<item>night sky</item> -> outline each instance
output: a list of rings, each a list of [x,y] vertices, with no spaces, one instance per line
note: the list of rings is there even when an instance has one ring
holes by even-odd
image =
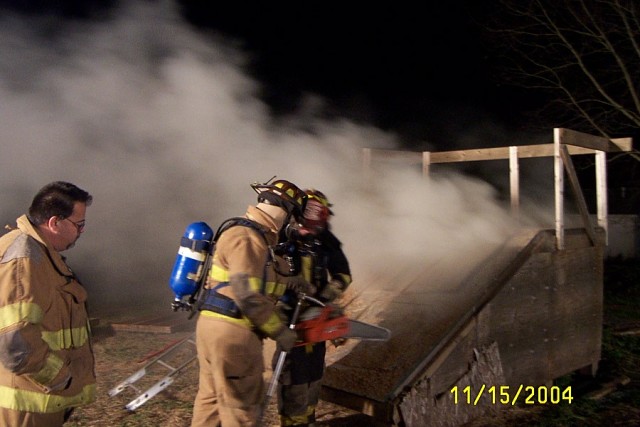
[[[525,113],[535,106],[534,94],[499,84],[498,67],[482,33],[483,23],[491,12],[491,2],[460,0],[444,2],[395,2],[391,3],[320,1],[290,2],[212,2],[208,0],[176,0],[176,2],[149,1],[163,7],[170,3],[177,6],[185,20],[203,32],[228,37],[250,56],[246,71],[262,84],[260,96],[269,106],[274,118],[302,109],[309,94],[320,96],[325,101],[321,113],[328,117],[342,117],[399,133],[408,147],[422,148],[424,140],[439,149],[455,148],[451,136],[489,121],[510,130],[519,131],[531,125]],[[53,3],[43,0],[23,1],[1,0],[0,5],[22,12],[76,20],[108,20],[121,2],[114,0],[61,1]]]
[[[432,3],[401,2],[392,4],[362,3],[346,6],[343,2],[331,1],[276,4],[265,3],[249,8],[244,4],[214,8],[209,1],[181,1],[184,16],[195,25],[205,29],[212,28],[240,39],[244,47],[254,55],[250,71],[265,84],[264,97],[277,115],[298,108],[302,93],[310,92],[322,95],[332,103],[326,114],[337,114],[359,120],[369,121],[384,129],[394,129],[410,140],[428,139],[446,145],[448,132],[485,120],[498,120],[506,126],[516,128],[523,127],[524,113],[534,99],[521,91],[500,85],[490,51],[483,42],[482,23],[490,11],[486,2],[462,0]]]

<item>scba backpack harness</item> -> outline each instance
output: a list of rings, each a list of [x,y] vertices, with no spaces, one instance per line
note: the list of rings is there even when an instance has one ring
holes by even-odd
[[[191,223],[186,229],[181,239],[181,243],[170,280],[170,286],[175,294],[175,298],[172,304],[173,311],[182,310],[192,311],[190,318],[198,311],[207,310],[235,318],[241,318],[242,314],[233,300],[216,292],[221,288],[229,286],[229,282],[221,282],[213,289],[204,289],[208,272],[211,266],[216,243],[222,233],[234,226],[244,226],[254,229],[261,235],[268,247],[268,252],[264,267],[261,293],[265,292],[267,267],[274,261],[274,254],[266,238],[264,229],[254,222],[246,218],[240,217],[234,217],[226,220],[220,225],[214,234],[211,228],[204,222]]]

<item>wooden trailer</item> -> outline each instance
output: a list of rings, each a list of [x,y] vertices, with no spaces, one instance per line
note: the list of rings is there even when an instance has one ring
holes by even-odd
[[[365,150],[365,167],[372,168],[381,153],[385,159],[396,156],[412,164],[419,163],[426,177],[435,163],[505,159],[510,163],[511,209],[518,216],[519,202],[518,161],[528,157],[552,157],[554,162],[555,229],[522,230],[501,245],[488,244],[471,255],[465,254],[469,267],[461,267],[453,260],[425,260],[391,286],[376,286],[377,291],[360,293],[360,312],[351,314],[390,329],[393,337],[387,342],[353,342],[329,355],[322,398],[371,416],[373,424],[405,426],[455,426],[505,406],[521,403],[558,403],[572,398],[571,390],[553,384],[554,379],[578,370],[595,374],[600,357],[602,327],[603,255],[607,240],[606,152],[631,151],[631,139],[610,140],[563,129],[555,129],[553,144],[433,153],[384,152]],[[597,224],[592,224],[570,156],[595,154],[598,201]],[[583,223],[578,227],[566,228],[564,209],[564,183],[566,175]]]

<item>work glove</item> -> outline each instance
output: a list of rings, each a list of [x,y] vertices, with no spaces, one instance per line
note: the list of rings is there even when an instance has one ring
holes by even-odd
[[[297,333],[291,329],[286,326],[278,335],[273,338],[279,346],[283,351],[288,352],[292,349],[295,344],[297,340]]]
[[[326,301],[332,301],[336,299],[342,295],[344,284],[338,280],[334,279],[329,282],[324,288],[321,292],[319,296],[322,299]]]
[[[293,291],[297,294],[303,293],[307,295],[314,295],[317,290],[316,287],[311,284],[305,279],[300,275],[296,275],[298,276],[293,276],[288,279],[287,284],[287,288]]]

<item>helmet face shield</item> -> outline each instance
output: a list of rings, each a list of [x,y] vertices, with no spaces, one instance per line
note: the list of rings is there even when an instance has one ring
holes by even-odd
[[[304,227],[314,233],[318,233],[328,228],[329,217],[334,214],[333,213],[330,208],[332,205],[323,193],[314,189],[307,189],[305,192],[308,198],[305,209],[302,216],[302,223]]]
[[[302,218],[302,223],[304,227],[313,232],[318,232],[327,228],[328,219],[330,214],[328,208],[316,199],[308,199]]]
[[[330,209],[333,205],[329,202],[327,197],[321,191],[314,189],[306,189],[305,192],[309,200],[315,200],[327,208],[329,215],[333,215],[332,209]]]

